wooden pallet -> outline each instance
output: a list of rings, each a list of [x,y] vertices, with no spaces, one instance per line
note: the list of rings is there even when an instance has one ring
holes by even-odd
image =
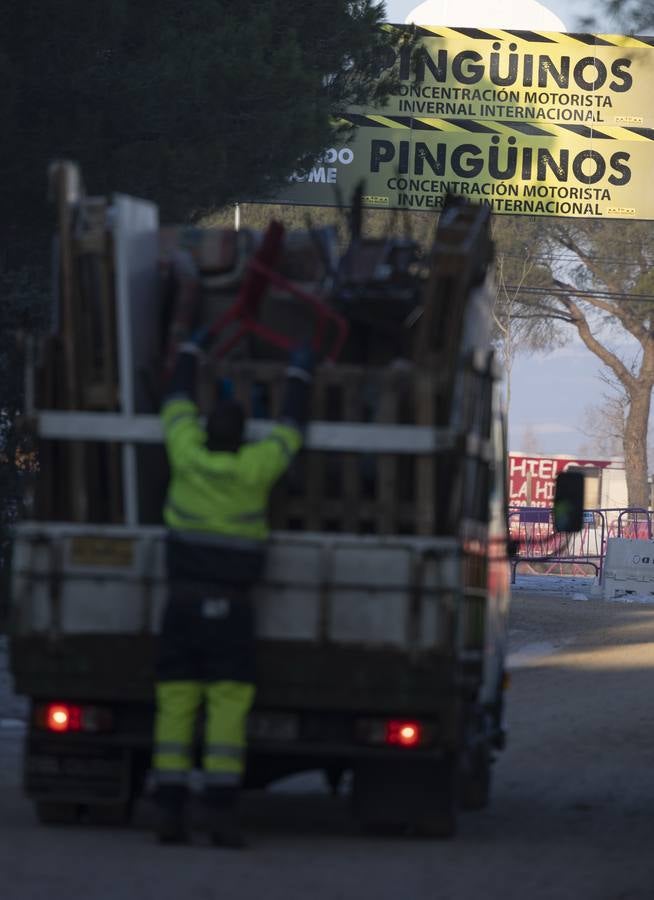
[[[58,297],[58,334],[45,339],[41,352],[40,366],[35,383],[37,408],[65,410],[116,411],[119,400],[116,324],[112,239],[107,225],[108,207],[106,198],[83,198],[76,168],[67,163],[55,163],[51,171],[52,187],[57,199],[58,229],[58,256],[56,288]],[[36,516],[43,519],[67,518],[73,521],[119,522],[122,518],[120,447],[115,444],[41,441],[39,447],[39,474],[34,503]]]
[[[434,525],[434,459],[413,454],[333,452],[311,450],[301,452],[289,472],[275,489],[271,503],[271,523],[276,529],[381,534],[432,534]],[[381,424],[433,425],[434,419],[436,381],[431,374],[413,367],[371,370],[362,367],[337,365],[320,367],[314,379],[311,403],[311,418],[318,422],[363,422]],[[210,406],[214,379],[217,374],[233,381],[236,395],[250,416],[257,413],[266,418],[276,418],[280,415],[285,381],[284,367],[273,363],[223,363],[215,370],[206,369],[202,381],[202,402],[207,410]]]

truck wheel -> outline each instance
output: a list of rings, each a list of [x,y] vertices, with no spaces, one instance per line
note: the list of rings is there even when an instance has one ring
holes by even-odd
[[[487,807],[490,801],[491,773],[492,758],[490,749],[486,741],[467,751],[465,762],[462,767],[461,774],[460,795],[461,805],[464,810],[479,810]]]
[[[324,776],[328,786],[333,796],[337,796],[339,791],[340,786],[344,776],[345,770],[342,766],[330,766],[323,769]]]
[[[355,767],[353,799],[357,817],[365,830],[378,834],[404,833],[439,838],[449,838],[455,834],[457,802],[454,758],[448,756],[441,760],[362,761]]]
[[[456,835],[457,825],[456,812],[453,810],[431,810],[426,820],[420,822],[413,830],[416,836],[444,840],[452,838]]]
[[[132,807],[130,803],[124,803],[106,804],[91,804],[87,806],[88,821],[93,825],[112,827],[116,827],[128,825],[131,819]]]
[[[79,808],[77,804],[69,803],[57,803],[39,800],[35,802],[35,809],[38,820],[41,824],[48,825],[66,825],[75,824],[78,819]]]
[[[459,801],[458,792],[458,784],[456,776],[457,768],[457,761],[455,755],[450,755],[440,762],[436,771],[436,791],[429,806],[425,808],[421,817],[415,825],[415,833],[419,836],[441,839],[449,839],[455,836],[457,829],[457,813]]]

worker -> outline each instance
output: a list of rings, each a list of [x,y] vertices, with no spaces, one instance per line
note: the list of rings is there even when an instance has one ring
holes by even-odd
[[[161,843],[182,843],[188,841],[185,813],[196,720],[200,706],[205,703],[203,765],[210,834],[214,844],[236,848],[245,845],[238,821],[237,808],[246,748],[246,719],[255,695],[254,632],[251,590],[263,571],[268,533],[267,508],[270,491],[300,448],[307,417],[312,370],[312,351],[302,346],[291,353],[281,419],[267,438],[255,443],[243,444],[244,414],[242,407],[225,390],[218,396],[205,428],[199,422],[194,393],[198,355],[207,347],[208,335],[205,329],[181,346],[161,413],[171,474],[164,512],[168,532],[166,555],[169,595],[163,619],[157,667],[154,769],[157,781],[158,837]]]

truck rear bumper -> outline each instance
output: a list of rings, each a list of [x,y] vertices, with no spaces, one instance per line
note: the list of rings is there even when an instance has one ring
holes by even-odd
[[[134,771],[134,751],[128,747],[103,741],[72,741],[29,735],[26,746],[23,781],[25,791],[30,797],[51,802],[107,804],[127,804],[132,794]]]

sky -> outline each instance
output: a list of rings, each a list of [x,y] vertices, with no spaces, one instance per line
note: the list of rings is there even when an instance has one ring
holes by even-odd
[[[543,7],[558,16],[569,31],[575,31],[578,19],[596,10],[596,4],[589,0],[545,0],[539,4],[531,0],[496,0],[432,0],[431,5],[437,16],[443,9],[451,21],[430,21],[424,20],[424,24],[446,24],[450,25],[463,24],[454,22],[453,10],[460,9],[469,12],[477,6],[482,14],[490,6],[499,5],[505,15],[509,15],[512,7],[519,10],[530,5]],[[385,4],[388,22],[401,23],[419,6],[427,7],[428,3],[421,3],[414,0],[386,0]],[[611,32],[611,24],[608,20],[602,30]],[[513,27],[508,22],[506,27]],[[505,27],[503,24],[496,27]]]
[[[518,356],[514,364],[511,381],[511,406],[509,412],[509,450],[537,451],[547,454],[577,454],[581,451],[590,452],[593,441],[584,431],[584,422],[593,407],[600,403],[607,388],[600,379],[601,366],[598,359],[577,340],[572,339],[567,345],[547,355]],[[415,20],[434,25],[469,25],[474,23],[479,9],[479,22],[491,7],[504,19],[494,27],[525,27],[542,28],[548,12],[553,13],[568,31],[579,30],[578,20],[596,10],[593,0],[543,0],[542,4],[534,0],[431,0],[427,3],[417,3],[413,0],[386,0],[387,21],[401,23],[417,11]],[[609,33],[617,31],[613,22],[606,20],[599,22],[599,30]],[[533,22],[516,24],[518,16],[523,18],[528,7],[535,18]],[[493,23],[485,21],[485,26],[490,28]]]

